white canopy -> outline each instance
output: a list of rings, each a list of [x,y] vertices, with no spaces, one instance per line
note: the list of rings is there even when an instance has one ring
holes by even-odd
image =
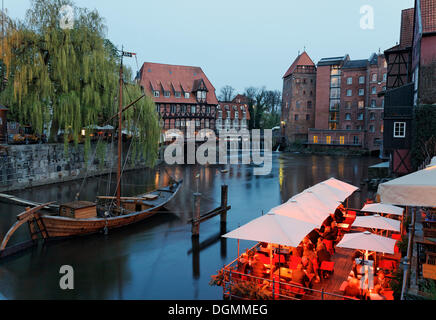
[[[334,200],[342,202],[343,201],[349,196],[349,193],[341,189],[329,186],[329,185],[323,182],[322,182],[318,184],[305,190],[305,192],[312,192],[317,195],[322,195]]]
[[[397,240],[377,235],[372,233],[368,231],[361,233],[349,233],[345,234],[343,238],[337,245],[337,247],[347,248],[354,249],[362,250],[373,251],[391,254],[394,254],[394,247]]]
[[[293,200],[291,199],[287,202],[270,210],[270,214],[271,213],[283,216],[304,222],[310,223],[316,226],[314,228],[319,228],[322,224],[325,219],[329,216],[329,208],[327,207],[321,202],[316,198],[312,202],[308,202]]]
[[[401,222],[397,220],[386,218],[377,214],[370,216],[357,216],[355,220],[352,225],[354,227],[360,227],[376,229],[393,231],[400,232],[401,226]]]
[[[404,209],[400,207],[394,206],[389,204],[377,203],[370,203],[372,204],[367,204],[360,210],[366,212],[382,213],[403,216],[403,213]]]
[[[381,202],[407,206],[411,206],[436,207],[436,166],[429,166],[429,167],[393,180],[380,184],[378,188],[378,193],[381,198]]]
[[[346,196],[342,201],[344,200],[352,194],[357,190],[359,189],[359,188],[355,186],[339,180],[332,177],[333,178],[328,179],[320,184],[324,184],[332,188],[335,188],[341,190],[345,192]]]
[[[270,213],[267,214],[255,219],[244,225],[222,236],[225,237],[254,241],[265,242],[295,247],[299,245],[303,238],[315,228],[318,226],[310,223],[276,214]]]

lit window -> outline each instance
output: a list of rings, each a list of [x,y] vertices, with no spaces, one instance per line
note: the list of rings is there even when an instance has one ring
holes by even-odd
[[[364,108],[364,101],[358,101],[358,108],[360,109]]]
[[[331,136],[326,136],[326,142],[327,144],[331,144]]]
[[[343,145],[345,141],[345,137],[344,136],[340,136],[340,144]]]
[[[404,138],[406,133],[406,123],[404,122],[394,122],[394,138]]]
[[[313,136],[313,143],[316,144],[318,143],[318,136]]]

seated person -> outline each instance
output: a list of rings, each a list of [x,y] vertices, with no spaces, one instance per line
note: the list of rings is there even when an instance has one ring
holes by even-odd
[[[308,286],[311,287],[312,283],[312,281],[316,275],[314,269],[312,261],[306,256],[303,255],[301,262],[301,263],[303,270],[307,276],[307,277],[309,280]]]
[[[238,271],[242,273],[246,273],[247,267],[248,265],[249,267],[249,262],[248,255],[245,253],[243,253],[238,261]]]
[[[304,250],[302,245],[300,245],[292,249],[292,251],[291,251],[293,256],[301,257],[303,256],[303,252]]]
[[[321,237],[319,237],[316,245],[316,251],[318,251],[322,249],[322,248],[326,248],[325,243],[324,245],[323,238]]]
[[[319,237],[320,237],[320,231],[317,229],[315,229],[311,231],[306,237],[310,240],[313,245],[316,245],[317,242]]]
[[[346,211],[343,205],[341,204],[335,211],[334,215],[334,219],[337,223],[341,223],[345,221],[345,219],[344,215],[346,212]]]
[[[300,262],[297,266],[297,269],[292,272],[292,281],[301,285],[302,286],[307,287],[307,285],[309,282],[309,280],[306,274],[303,269],[303,267],[301,263]]]
[[[390,288],[389,283],[390,282],[386,279],[385,274],[383,271],[384,270],[379,270],[377,276],[374,280],[374,290],[382,294],[385,289],[389,289]]]
[[[303,245],[303,256],[307,256],[311,261],[314,258],[316,258],[316,255],[314,249],[314,245],[313,247],[312,243],[308,243],[310,244]]]
[[[359,285],[359,280],[358,280],[355,278],[351,278],[348,282],[348,284],[345,289],[344,294],[344,296],[351,297],[359,299],[361,299],[361,291]]]
[[[335,241],[337,237],[338,236],[332,231],[331,226],[327,226],[325,227],[325,231],[322,235],[323,238],[327,240]]]
[[[259,254],[255,254],[254,257],[254,261],[252,264],[252,274],[253,276],[261,278],[264,277],[264,276],[266,272],[266,268],[264,265],[260,260],[260,258]]]

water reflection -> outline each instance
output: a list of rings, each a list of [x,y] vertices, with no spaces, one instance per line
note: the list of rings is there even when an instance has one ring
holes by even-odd
[[[219,237],[224,233],[246,223],[312,185],[332,176],[359,186],[361,179],[367,178],[367,167],[381,161],[377,158],[357,157],[335,157],[274,153],[272,173],[267,176],[253,176],[253,166],[246,165],[176,166],[160,167],[156,170],[129,171],[123,175],[122,195],[134,195],[149,191],[169,181],[170,176],[184,180],[184,185],[174,200],[168,205],[167,210],[144,222],[111,232],[106,237],[102,234],[46,244],[0,262],[0,293],[11,299],[221,299],[222,290],[208,286],[210,276],[237,255],[237,240]],[[50,201],[66,202],[73,200],[76,193],[80,191],[80,199],[94,201],[96,195],[114,193],[116,183],[114,174],[87,179],[83,186],[81,181],[41,187],[14,193],[21,197],[41,202]],[[193,217],[193,194],[198,189],[201,193],[200,212],[204,213],[220,206],[221,185],[228,184],[228,203],[232,208],[228,213],[226,226],[221,226],[219,216],[201,223],[199,238],[194,242],[191,237],[191,224],[187,222]],[[23,208],[0,203],[0,237],[2,238]],[[59,267],[65,264],[73,265],[76,280],[74,293],[59,289]],[[350,199],[350,205],[357,208],[369,194],[364,188]],[[27,230],[23,228],[12,240],[16,242],[28,238]],[[253,244],[247,241],[241,241],[241,252]]]

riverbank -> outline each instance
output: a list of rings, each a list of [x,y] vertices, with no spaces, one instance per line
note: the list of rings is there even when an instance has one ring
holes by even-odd
[[[97,156],[93,157],[96,153],[97,144],[91,144],[91,148],[88,152],[88,159],[85,159],[85,150],[83,144],[69,146],[67,153],[65,153],[63,144],[36,144],[34,145],[14,145],[8,146],[4,152],[0,155],[0,192],[4,192],[24,189],[38,186],[47,185],[82,179],[86,177],[94,177],[116,172],[117,159],[116,148],[112,148],[110,144],[104,145],[105,151],[104,157],[99,160]],[[144,162],[139,161],[134,163],[127,162],[124,171],[148,168]],[[124,152],[123,159],[127,154],[128,146]]]

